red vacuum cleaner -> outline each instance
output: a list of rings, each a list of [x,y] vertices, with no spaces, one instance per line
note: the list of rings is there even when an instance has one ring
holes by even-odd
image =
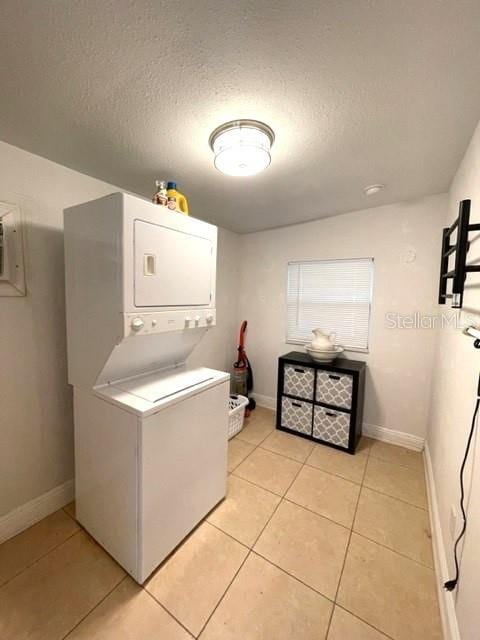
[[[248,396],[253,391],[253,371],[246,352],[245,347],[247,324],[246,320],[242,322],[240,329],[237,361],[234,363],[233,384],[234,393],[245,396],[250,400],[245,413],[246,417],[256,408],[256,401]]]

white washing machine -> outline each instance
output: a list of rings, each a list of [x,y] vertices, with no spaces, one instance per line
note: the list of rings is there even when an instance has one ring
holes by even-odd
[[[229,374],[206,368],[188,369],[184,361],[203,335],[216,324],[215,307],[216,251],[217,227],[128,195],[119,193],[65,210],[65,247],[69,381],[74,388],[76,510],[79,522],[140,584],[226,494]]]

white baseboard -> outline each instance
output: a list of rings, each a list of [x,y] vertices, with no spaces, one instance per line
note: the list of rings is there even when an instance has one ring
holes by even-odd
[[[271,397],[255,393],[251,395],[255,400],[258,406],[274,410],[276,410],[276,398]]]
[[[364,423],[362,429],[363,435],[375,439],[418,451],[422,451],[424,447],[425,442],[424,438],[410,434],[375,425]],[[254,393],[251,395],[256,401],[258,406],[274,410],[276,410],[277,401],[276,398],[260,394]]]
[[[0,518],[0,544],[10,538],[31,526],[42,519],[69,503],[74,499],[74,480],[69,480],[63,484],[43,494],[8,513]]]
[[[449,579],[447,559],[440,520],[437,497],[430,454],[427,442],[424,451],[426,481],[429,505],[430,525],[431,525],[434,559],[436,579],[440,611],[444,636],[445,640],[461,640],[456,614],[454,596],[453,592],[448,592],[443,588],[443,584]]]
[[[422,451],[425,443],[425,439],[421,437],[375,425],[364,423],[362,429],[363,435],[375,439],[418,451]],[[276,410],[277,402],[276,398],[260,394],[254,393],[251,395],[256,401],[258,406],[274,410]]]
[[[375,425],[364,423],[362,429],[362,435],[375,439],[417,451],[422,451],[425,444],[425,439],[421,437]]]

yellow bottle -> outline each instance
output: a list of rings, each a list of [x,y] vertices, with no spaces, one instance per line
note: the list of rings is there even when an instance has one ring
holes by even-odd
[[[187,198],[181,192],[177,190],[175,182],[168,182],[167,187],[167,198],[168,200],[167,205],[169,209],[179,211],[185,215],[189,215],[188,204]]]

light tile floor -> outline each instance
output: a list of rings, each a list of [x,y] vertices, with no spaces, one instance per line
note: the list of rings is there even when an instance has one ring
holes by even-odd
[[[438,640],[442,638],[436,597],[422,454],[364,438],[355,457],[275,430],[273,412],[258,408],[229,446],[229,489],[227,498],[197,528],[141,588],[76,524],[73,504],[57,512],[0,546],[0,639],[13,640],[186,640],[193,637],[209,640]]]

